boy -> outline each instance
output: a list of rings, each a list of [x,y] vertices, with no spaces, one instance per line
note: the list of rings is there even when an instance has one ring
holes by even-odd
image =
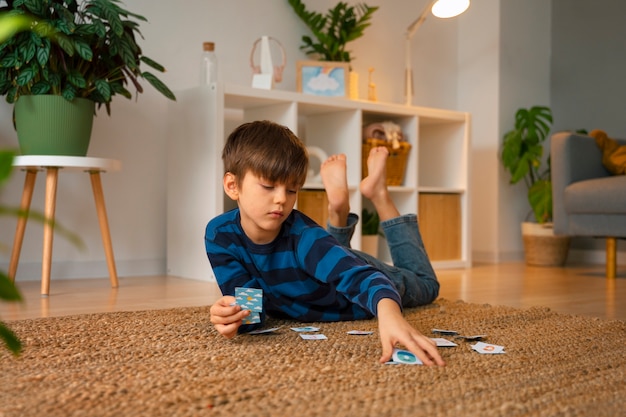
[[[437,297],[439,286],[421,241],[415,215],[400,216],[387,190],[385,169],[388,152],[384,147],[372,149],[367,162],[369,175],[360,184],[361,194],[372,201],[380,216],[395,266],[390,266],[366,254],[348,248],[358,217],[350,214],[345,155],[334,155],[323,163],[320,171],[329,201],[329,221],[328,232],[294,208],[299,190],[305,182],[308,166],[308,158],[305,145],[288,129],[267,120],[242,124],[228,136],[222,155],[225,167],[223,184],[226,194],[238,203],[238,208],[218,216],[207,224],[205,239],[207,254],[223,295],[210,309],[211,320],[218,332],[230,339],[250,326],[241,327],[242,319],[251,313],[234,304],[235,287],[262,288],[264,313],[274,316],[312,322],[378,318],[382,350],[381,363],[390,360],[395,344],[402,344],[427,365],[445,365],[433,341],[416,330],[402,316],[401,306],[409,307],[430,303]]]

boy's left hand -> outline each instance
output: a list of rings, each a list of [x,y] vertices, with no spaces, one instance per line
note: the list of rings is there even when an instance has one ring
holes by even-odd
[[[435,342],[422,334],[414,328],[405,320],[399,307],[395,301],[391,299],[384,299],[379,302],[377,307],[378,311],[379,330],[382,347],[382,355],[379,362],[383,363],[388,362],[392,358],[393,349],[397,344],[401,344],[418,357],[425,365],[432,366],[432,365],[445,366],[445,363],[439,353]]]

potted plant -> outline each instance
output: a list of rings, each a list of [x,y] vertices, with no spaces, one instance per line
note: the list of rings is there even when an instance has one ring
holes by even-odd
[[[12,281],[4,271],[0,271],[0,301],[15,302],[22,301],[22,296]],[[17,336],[0,320],[0,340],[2,340],[9,351],[16,355],[20,353],[21,349],[21,343]],[[12,171],[12,164],[14,152],[7,150],[0,150],[0,189],[8,179]],[[14,214],[14,210],[8,208],[0,205],[0,215]]]
[[[371,255],[377,258],[378,252],[378,237],[383,235],[380,231],[380,220],[376,211],[370,211],[365,208],[362,211],[361,221],[362,241],[362,251]]]
[[[535,222],[522,222],[522,229],[526,260],[529,265],[552,266],[561,265],[565,262],[569,245],[569,238],[562,236],[555,236],[552,230],[552,185],[550,177],[550,158],[546,158],[546,167],[543,166],[544,152],[544,142],[548,136],[553,119],[551,109],[545,106],[534,106],[528,109],[523,108],[518,109],[515,115],[515,124],[513,129],[504,134],[501,152],[501,159],[504,166],[510,174],[510,183],[515,184],[523,180],[527,190],[527,197]]]
[[[60,120],[71,110],[88,118],[81,132],[75,135],[89,139],[96,104],[98,109],[103,105],[111,115],[111,100],[118,94],[130,99],[134,96],[128,88],[134,88],[136,94],[143,93],[142,78],[167,98],[175,100],[173,92],[151,72],[142,70],[142,64],[164,73],[164,67],[144,55],[136,40],[140,34],[138,21],[147,21],[144,17],[125,10],[119,0],[7,0],[6,5],[0,8],[5,15],[20,19],[21,24],[14,27],[11,36],[0,43],[0,94],[4,95],[8,103],[15,103],[15,122],[22,153],[86,155],[88,143],[73,151],[59,150],[49,127],[40,122],[31,122],[26,118],[45,104],[69,107],[58,114],[51,109],[44,110],[50,120]],[[45,143],[37,145],[22,144],[28,132],[35,137],[48,139]],[[64,122],[66,126],[78,125],[73,119]],[[58,140],[72,135],[68,133],[59,133]],[[44,130],[32,130],[33,126]],[[26,134],[22,129],[27,128]]]
[[[301,0],[288,0],[297,16],[305,23],[312,33],[315,39],[307,35],[302,36],[302,45],[300,49],[310,56],[322,61],[351,62],[353,58],[350,51],[346,49],[346,44],[363,36],[364,29],[371,25],[372,14],[380,7],[369,7],[364,2],[351,6],[344,2],[339,2],[335,7],[330,9],[324,14],[308,10]],[[350,69],[350,96],[358,99],[358,75]]]

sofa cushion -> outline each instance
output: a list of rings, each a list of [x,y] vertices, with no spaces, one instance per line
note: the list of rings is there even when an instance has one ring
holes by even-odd
[[[626,176],[613,176],[609,177],[598,178],[576,182],[571,184],[565,188],[564,197],[565,210],[569,213],[608,213],[623,214],[626,210]]]

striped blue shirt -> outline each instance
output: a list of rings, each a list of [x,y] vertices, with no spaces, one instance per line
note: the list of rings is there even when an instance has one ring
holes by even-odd
[[[206,227],[205,244],[208,257],[223,295],[234,295],[236,287],[262,288],[264,313],[274,317],[289,318],[305,322],[354,320],[370,318],[376,315],[378,302],[384,298],[394,299],[401,307],[400,296],[391,281],[378,270],[356,257],[346,248],[342,246],[324,229],[299,211],[293,210],[282,226],[282,230],[273,242],[261,245],[253,243],[244,233],[241,227],[239,209],[234,209],[211,220]]]

